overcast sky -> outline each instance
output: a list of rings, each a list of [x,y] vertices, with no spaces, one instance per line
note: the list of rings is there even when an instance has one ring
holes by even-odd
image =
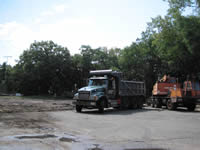
[[[35,41],[48,40],[52,40],[58,44],[68,48],[71,54],[79,53],[79,48],[83,45],[89,45],[93,48],[96,48],[100,46],[105,46],[109,48],[114,47],[122,48],[128,46],[138,38],[140,37],[142,31],[145,31],[147,24],[153,18],[159,15],[165,15],[168,8],[168,4],[162,0],[0,0],[0,63],[7,60],[5,56],[12,56],[7,63],[14,64],[14,60],[18,60],[20,55]]]

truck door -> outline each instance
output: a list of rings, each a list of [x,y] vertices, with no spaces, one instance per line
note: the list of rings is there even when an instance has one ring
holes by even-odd
[[[191,81],[185,81],[184,84],[184,95],[187,96],[192,96],[192,86]]]
[[[108,98],[111,99],[115,99],[116,97],[116,80],[113,76],[110,80],[109,78],[108,89]]]

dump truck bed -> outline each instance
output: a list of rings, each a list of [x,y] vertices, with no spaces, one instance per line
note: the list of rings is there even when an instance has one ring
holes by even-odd
[[[145,83],[140,81],[128,81],[122,80],[119,85],[119,95],[122,96],[145,96]]]

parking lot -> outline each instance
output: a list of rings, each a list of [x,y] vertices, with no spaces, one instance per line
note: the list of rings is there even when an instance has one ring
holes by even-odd
[[[72,101],[56,101],[52,104],[57,105],[61,103],[66,106],[70,106],[70,110],[66,108],[61,110],[58,109],[42,111],[30,111],[0,112],[0,150],[26,150],[30,149],[33,150],[66,150],[70,149],[74,150],[78,149],[83,150],[136,150],[140,149],[147,150],[165,149],[174,150],[186,150],[190,149],[195,150],[199,150],[200,144],[200,111],[198,107],[194,112],[189,112],[181,108],[176,111],[169,111],[165,109],[154,109],[150,107],[145,107],[140,110],[123,110],[107,109],[103,114],[99,114],[97,110],[85,110],[81,113],[76,113],[71,105]],[[43,103],[37,100],[34,104],[40,102],[41,108]],[[25,105],[26,102],[22,103]],[[17,102],[15,104],[17,107]],[[14,100],[9,101],[13,102]]]

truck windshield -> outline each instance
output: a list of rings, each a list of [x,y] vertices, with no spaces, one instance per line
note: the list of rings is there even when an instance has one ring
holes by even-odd
[[[107,84],[107,80],[105,79],[90,79],[89,82],[88,86],[105,86],[105,88]]]

